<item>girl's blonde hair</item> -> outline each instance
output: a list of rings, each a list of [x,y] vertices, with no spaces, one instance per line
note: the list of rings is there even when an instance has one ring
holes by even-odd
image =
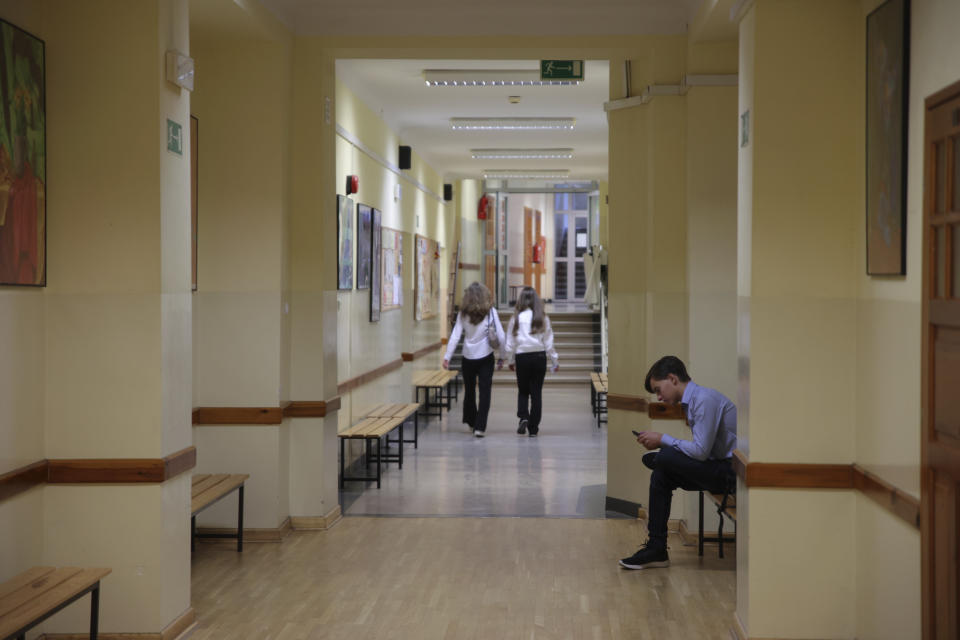
[[[527,286],[520,291],[515,307],[515,317],[520,313],[528,309],[532,310],[532,317],[530,333],[533,334],[543,331],[545,322],[545,314],[542,301],[534,288]],[[519,323],[514,321],[513,334],[516,336],[518,332]]]
[[[460,313],[461,317],[466,317],[472,324],[477,325],[481,323],[492,307],[492,295],[488,288],[480,282],[474,282],[467,287],[464,293]]]

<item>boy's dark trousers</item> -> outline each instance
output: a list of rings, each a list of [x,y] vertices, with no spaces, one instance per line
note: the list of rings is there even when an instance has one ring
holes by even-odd
[[[518,405],[517,418],[528,420],[528,430],[530,434],[538,433],[542,412],[542,391],[546,370],[546,353],[542,351],[529,353],[518,353],[515,357],[515,365],[518,388]]]
[[[485,357],[478,359],[462,358],[462,373],[464,381],[465,395],[463,406],[463,422],[469,425],[474,429],[485,433],[487,419],[491,400],[491,390],[495,359],[492,352]],[[476,398],[476,385],[479,381],[479,407]]]
[[[645,454],[642,459],[644,464],[653,470],[650,482],[649,496],[648,527],[649,544],[662,548],[666,548],[667,534],[667,522],[670,515],[673,491],[678,488],[690,491],[704,490],[713,493],[724,493],[735,489],[735,477],[730,459],[698,461],[688,456],[674,446],[664,446],[660,450]]]

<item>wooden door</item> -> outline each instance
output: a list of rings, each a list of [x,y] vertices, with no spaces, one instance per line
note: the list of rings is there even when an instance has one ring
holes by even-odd
[[[533,282],[532,275],[533,277],[532,246],[534,241],[533,232],[533,210],[528,207],[524,207],[524,223],[523,276],[523,282],[525,286],[532,286]]]
[[[922,570],[923,636],[924,640],[956,640],[960,626],[960,598],[958,560],[960,520],[960,87],[959,83],[926,99],[924,162],[923,266],[922,469]]]
[[[492,212],[485,222],[484,252],[483,250],[484,266],[484,283],[492,293],[494,301],[497,299],[496,258],[496,231],[498,215],[497,207],[495,205]]]
[[[544,272],[544,264],[546,260],[546,256],[541,254],[541,260],[539,264],[535,265],[535,284],[534,286],[538,295],[542,297],[543,291],[541,286],[542,282],[541,278]],[[538,210],[535,213],[535,242],[539,242],[542,236],[542,212]]]

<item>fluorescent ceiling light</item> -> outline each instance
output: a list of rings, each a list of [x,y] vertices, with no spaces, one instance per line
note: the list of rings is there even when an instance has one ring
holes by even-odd
[[[542,148],[540,149],[471,149],[471,157],[474,159],[569,159],[573,158],[573,148]]]
[[[575,86],[582,83],[578,80],[541,80],[539,70],[484,70],[466,69],[462,70],[452,69],[428,69],[423,71],[423,76],[427,86],[473,87],[482,86],[494,87],[503,86]]]
[[[450,118],[451,128],[457,130],[572,130],[575,125],[575,118],[545,118],[534,117],[530,118]]]
[[[569,169],[547,170],[538,170],[510,169],[498,170],[488,169],[483,172],[484,178],[503,178],[526,179],[563,179],[569,177]]]

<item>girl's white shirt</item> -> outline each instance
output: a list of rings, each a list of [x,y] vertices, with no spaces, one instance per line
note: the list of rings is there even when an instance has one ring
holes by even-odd
[[[502,347],[505,341],[504,331],[496,309],[492,308],[479,324],[473,324],[463,313],[458,314],[456,323],[449,339],[445,356],[445,360],[450,361],[462,334],[464,339],[464,344],[462,352],[463,357],[472,360],[484,358],[495,350],[489,343],[487,332],[488,325],[493,322]]]
[[[544,324],[542,332],[530,333],[533,313],[529,308],[520,313],[514,315],[511,319],[506,332],[506,339],[503,351],[510,364],[514,364],[515,354],[519,353],[544,352],[550,357],[553,367],[557,367],[559,362],[558,355],[554,347],[554,338],[550,321],[548,317],[544,315]],[[514,336],[514,326],[516,322],[518,329]]]

